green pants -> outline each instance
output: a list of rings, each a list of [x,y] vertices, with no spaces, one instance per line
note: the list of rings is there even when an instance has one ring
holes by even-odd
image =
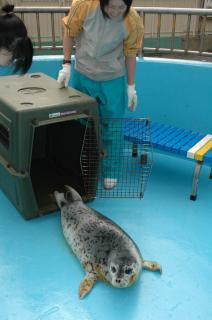
[[[121,151],[120,144],[122,137],[121,123],[120,118],[123,118],[125,112],[126,106],[126,80],[124,76],[116,79],[104,81],[96,81],[92,80],[75,70],[74,69],[72,80],[72,86],[78,90],[91,96],[97,100],[99,107],[101,130],[102,145],[104,150],[106,151],[106,155],[103,160],[102,169],[103,176],[109,178],[117,178],[117,175],[119,164],[120,149]]]

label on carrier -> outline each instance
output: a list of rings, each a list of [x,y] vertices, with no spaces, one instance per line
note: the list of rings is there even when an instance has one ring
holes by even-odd
[[[72,114],[76,114],[77,112],[77,110],[70,110],[68,111],[57,112],[51,113],[49,115],[49,119],[60,117],[68,116]]]

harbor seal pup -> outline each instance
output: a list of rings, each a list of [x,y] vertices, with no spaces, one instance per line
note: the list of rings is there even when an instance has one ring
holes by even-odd
[[[153,271],[162,271],[161,267],[157,262],[147,261],[143,259],[139,249],[131,237],[114,222],[98,212],[84,204],[80,195],[73,188],[66,186],[67,191],[65,194],[55,191],[54,193],[57,204],[61,210],[61,220],[64,236],[70,246],[82,265],[86,272],[86,276],[80,284],[79,293],[80,298],[83,298],[92,288],[98,279],[102,280],[112,285],[113,287],[122,288],[128,287],[136,281],[142,269],[147,269]]]

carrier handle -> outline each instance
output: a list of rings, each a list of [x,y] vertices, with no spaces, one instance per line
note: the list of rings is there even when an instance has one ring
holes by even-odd
[[[24,178],[28,175],[26,173],[18,172],[0,155],[0,165],[2,165],[12,176],[21,177],[19,178]]]

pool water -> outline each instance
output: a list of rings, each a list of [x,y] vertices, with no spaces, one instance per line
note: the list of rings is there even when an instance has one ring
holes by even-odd
[[[212,235],[211,231],[212,221],[212,181],[209,177],[210,167],[203,166],[198,187],[198,197],[195,202],[189,199],[195,162],[154,152],[154,162],[151,176],[143,199],[96,199],[88,204],[119,224],[135,240],[145,260],[156,260],[162,265],[163,271],[162,275],[144,270],[137,281],[131,288],[115,289],[102,282],[98,282],[86,298],[81,301],[78,296],[78,287],[84,276],[84,271],[64,240],[61,227],[59,211],[28,221],[24,220],[4,194],[0,191],[0,303],[0,320],[70,320],[74,319],[85,320],[169,320],[189,319],[196,320],[212,320],[211,300],[212,296]],[[147,114],[149,105],[149,114],[155,119],[171,121],[175,124],[185,125],[183,113],[178,118],[174,117],[174,111],[169,109],[181,103],[183,111],[197,108],[195,97],[197,94],[194,83],[189,86],[179,94],[177,89],[176,98],[172,102],[170,90],[166,88],[167,92],[152,87],[154,97],[150,96],[151,92],[145,83],[145,75],[142,75],[141,82],[143,90],[143,108],[140,114]],[[204,123],[200,112],[198,124],[196,120],[197,114],[187,124],[209,133],[211,120]],[[147,71],[150,60],[140,66],[146,74],[147,82],[154,84],[156,73],[154,62],[151,76]],[[202,103],[207,111],[205,117],[211,119],[209,95],[207,90],[203,93]],[[181,76],[177,66],[174,87],[184,85],[177,81]],[[35,72],[40,68],[36,59],[31,71]],[[171,65],[164,62],[165,69],[163,75],[170,71]],[[195,87],[189,106],[187,94],[191,95],[191,86]],[[201,67],[197,65],[192,70],[202,75]],[[206,74],[211,74],[211,66],[204,66]],[[166,109],[161,107],[167,98],[170,102]],[[162,86],[161,78],[163,74],[159,72],[158,86]],[[49,67],[47,73],[57,73]],[[204,81],[207,88],[207,77],[203,77]],[[56,60],[55,69],[60,65]],[[153,98],[157,99],[153,105]]]

